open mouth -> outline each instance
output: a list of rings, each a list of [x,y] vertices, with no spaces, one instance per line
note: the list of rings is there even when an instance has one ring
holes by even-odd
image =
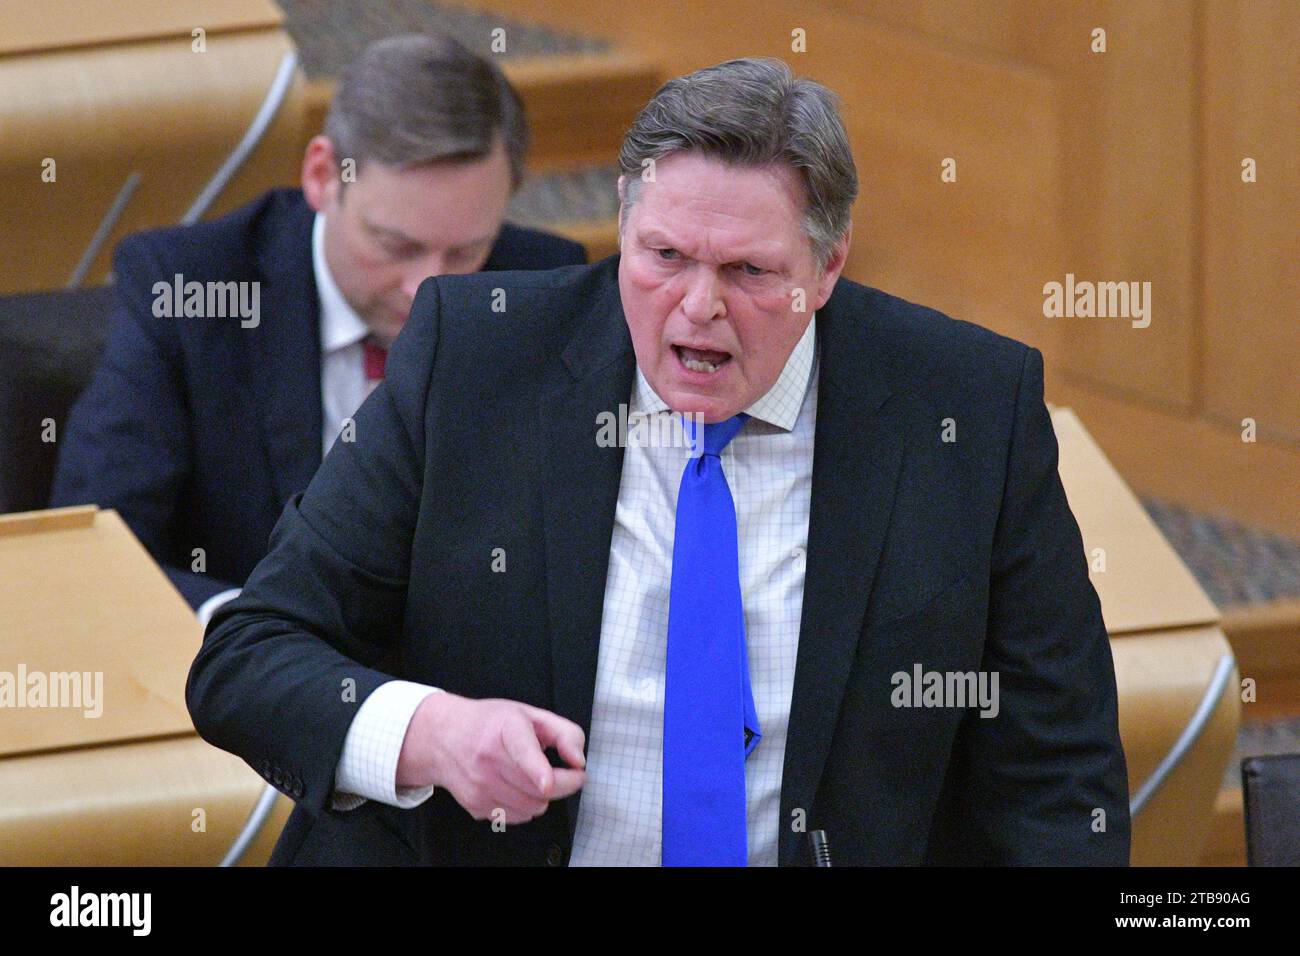
[[[707,349],[700,349],[674,344],[672,348],[681,366],[688,371],[709,374],[715,373],[729,362],[731,358],[731,354],[723,351]]]

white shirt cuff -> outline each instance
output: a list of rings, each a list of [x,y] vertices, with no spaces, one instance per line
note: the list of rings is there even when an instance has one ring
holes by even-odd
[[[441,689],[409,681],[393,680],[380,685],[364,702],[349,727],[335,775],[335,791],[331,798],[332,808],[338,810],[352,810],[369,799],[405,809],[410,809],[426,801],[435,789],[432,785],[421,787],[397,787],[396,778],[398,761],[407,730],[422,700]]]
[[[218,593],[204,601],[195,612],[200,625],[205,629],[218,608],[241,594],[241,588],[232,588]]]

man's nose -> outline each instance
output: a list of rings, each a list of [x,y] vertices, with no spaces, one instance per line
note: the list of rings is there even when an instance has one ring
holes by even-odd
[[[688,279],[689,285],[682,301],[682,310],[689,321],[702,323],[708,322],[725,314],[725,307],[717,274],[713,270],[699,268]]]
[[[445,270],[445,257],[440,253],[436,253],[422,259],[404,273],[401,284],[401,290],[408,300],[413,300],[420,285],[427,278],[444,274]]]

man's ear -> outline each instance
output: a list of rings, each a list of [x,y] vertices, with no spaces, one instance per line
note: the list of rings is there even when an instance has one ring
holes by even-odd
[[[333,204],[340,188],[340,169],[335,157],[332,142],[325,135],[317,135],[310,140],[304,154],[301,176],[304,196],[311,208],[318,212]]]
[[[819,276],[818,283],[815,309],[821,308],[830,297],[847,261],[847,256],[850,249],[853,225],[851,220],[843,236],[834,246],[831,256]]]
[[[617,233],[618,247],[621,251],[622,246],[626,179],[626,175],[620,174],[616,184],[619,201],[618,217],[617,222],[618,226]]]

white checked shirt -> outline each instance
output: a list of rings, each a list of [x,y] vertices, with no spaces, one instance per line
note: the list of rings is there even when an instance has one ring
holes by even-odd
[[[629,442],[625,452],[607,575],[586,773],[570,865],[659,865],[661,861],[662,760],[667,629],[677,492],[690,452],[687,447],[649,447]],[[782,773],[798,645],[810,505],[818,378],[814,316],[773,388],[745,411],[752,417],[723,451],[722,464],[737,510],[740,576],[752,689],[763,737],[745,763],[749,865],[777,865]],[[336,777],[334,807],[346,810],[370,798],[408,809],[429,798],[433,787],[395,789],[397,757],[413,712],[433,688],[397,679],[381,686],[363,703],[348,732]],[[629,432],[637,418],[672,415],[638,368],[628,414]],[[656,423],[642,433],[670,434]]]

